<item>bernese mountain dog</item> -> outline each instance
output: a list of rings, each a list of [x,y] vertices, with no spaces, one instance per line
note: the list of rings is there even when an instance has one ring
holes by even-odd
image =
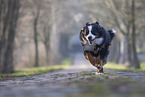
[[[97,70],[96,74],[101,74],[101,75],[105,74],[103,72],[103,65],[106,64],[107,60],[107,57],[109,53],[109,47],[113,38],[115,35],[116,31],[114,29],[108,30],[107,30],[103,27],[97,22],[93,23],[86,23],[86,24],[82,29],[80,32],[79,38],[82,46],[83,48],[85,58],[94,66],[97,67]]]

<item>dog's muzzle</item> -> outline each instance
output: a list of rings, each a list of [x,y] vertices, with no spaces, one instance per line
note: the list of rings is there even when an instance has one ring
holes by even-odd
[[[89,36],[88,39],[89,45],[93,44],[93,41],[92,36]]]

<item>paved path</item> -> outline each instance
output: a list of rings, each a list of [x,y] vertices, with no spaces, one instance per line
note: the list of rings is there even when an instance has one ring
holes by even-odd
[[[24,77],[17,78],[5,81],[0,81],[0,97],[68,97],[71,95],[79,95],[82,91],[78,86],[72,83],[73,82],[80,82],[80,84],[82,80],[88,80],[89,77],[93,78],[97,75],[94,75],[96,69],[88,63],[87,59],[86,61],[83,55],[78,53],[75,57],[72,66],[64,70],[59,71],[51,73],[44,74],[32,76]],[[105,71],[109,76],[110,74],[109,79],[114,79],[113,75],[118,76],[124,76],[128,78],[134,79],[144,84],[143,85],[144,87],[145,83],[145,73],[143,72],[123,72],[119,71],[105,70]],[[83,76],[86,75],[88,76]],[[143,86],[142,88],[144,88]],[[85,71],[87,72],[84,72]]]
[[[96,68],[91,65],[90,64],[85,58],[82,53],[77,53],[74,58],[73,60],[74,60],[71,67],[69,67],[66,69],[62,71],[65,73],[71,72],[71,73],[85,71],[92,70],[96,70]]]

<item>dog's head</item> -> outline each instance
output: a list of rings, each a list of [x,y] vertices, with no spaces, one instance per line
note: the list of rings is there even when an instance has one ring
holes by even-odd
[[[97,39],[101,38],[103,34],[102,31],[103,28],[100,26],[98,22],[94,23],[86,23],[86,25],[83,30],[84,34],[84,36],[88,42],[90,46],[91,45],[92,45],[96,39]]]

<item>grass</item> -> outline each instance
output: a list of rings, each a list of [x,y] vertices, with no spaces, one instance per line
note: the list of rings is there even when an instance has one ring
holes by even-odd
[[[107,69],[117,70],[130,71],[143,72],[145,72],[145,62],[142,62],[140,65],[140,69],[136,69],[132,67],[126,67],[126,66],[122,64],[118,64],[112,62],[108,63],[103,67]]]
[[[9,79],[15,77],[22,77],[31,75],[35,75],[39,74],[46,73],[54,71],[63,69],[69,67],[71,64],[71,59],[68,59],[64,60],[61,64],[50,66],[37,67],[29,68],[16,69],[16,72],[9,74],[0,74],[0,80],[4,80]]]

